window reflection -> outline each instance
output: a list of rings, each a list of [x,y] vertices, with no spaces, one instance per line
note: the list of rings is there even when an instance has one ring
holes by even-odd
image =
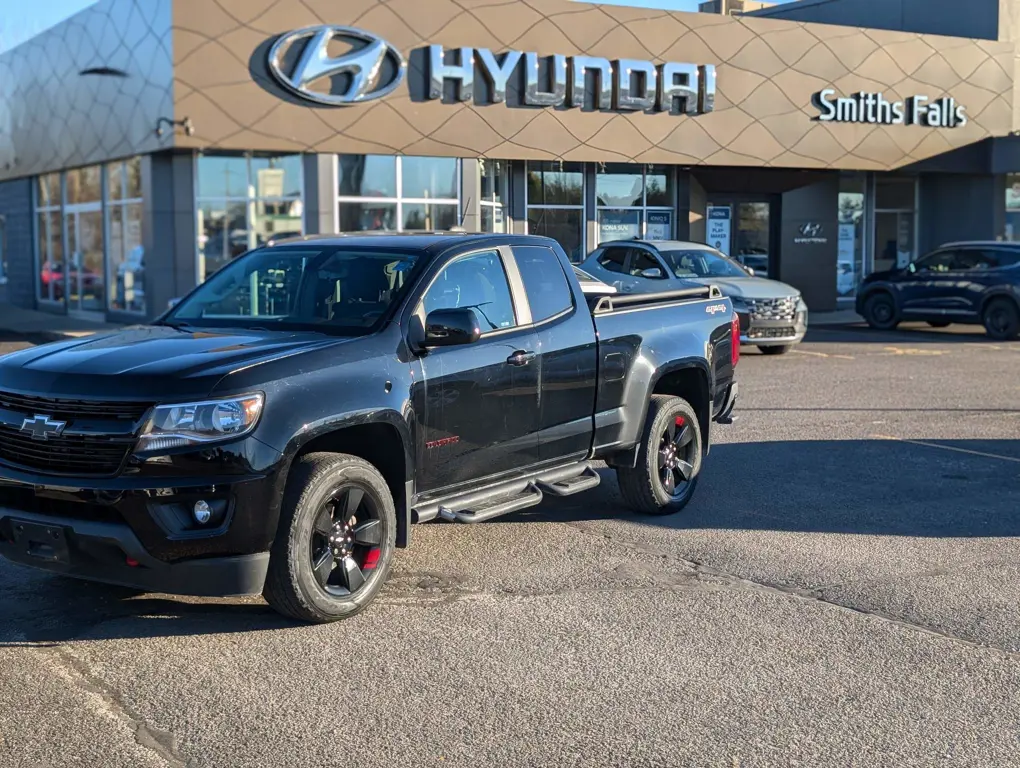
[[[102,194],[101,181],[101,166],[88,166],[88,167],[73,169],[66,172],[66,200],[68,204],[75,204],[101,201]]]
[[[344,197],[372,197],[395,198],[397,194],[396,180],[397,176],[396,167],[397,158],[392,156],[354,155],[340,155],[338,163],[339,177],[339,196]]]
[[[426,231],[448,230],[458,225],[458,205],[409,204],[403,204],[403,230],[408,231],[422,230]]]
[[[585,255],[583,247],[583,229],[584,217],[582,209],[556,209],[528,208],[528,234],[544,236],[554,239],[561,245],[572,262],[579,263],[583,260]]]
[[[459,186],[458,161],[453,158],[401,157],[402,197],[416,199],[457,199]]]
[[[553,161],[529,162],[527,166],[528,188],[528,205],[583,205],[583,165],[579,163],[561,163]]]
[[[641,167],[625,164],[605,164],[600,166],[596,176],[596,187],[597,205],[607,207],[633,207],[642,206],[644,202],[644,177]]]

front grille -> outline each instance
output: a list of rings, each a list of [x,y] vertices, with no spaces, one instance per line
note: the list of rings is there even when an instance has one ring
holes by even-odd
[[[20,412],[27,415],[44,414],[63,421],[121,419],[134,422],[140,419],[150,407],[148,403],[128,402],[119,402],[61,399],[18,395],[6,392],[0,392],[0,408]]]
[[[0,424],[0,460],[10,464],[54,474],[71,475],[112,475],[118,472],[135,441],[134,437],[118,437],[63,435],[45,440],[34,440],[29,434],[9,425]]]
[[[135,441],[135,427],[151,407],[149,403],[47,398],[0,392],[0,410],[6,413],[0,424],[0,462],[52,474],[78,476],[111,476],[119,471]],[[66,424],[63,434],[51,434],[48,439],[37,439],[21,428],[23,417],[30,420],[38,414]],[[88,424],[87,429],[81,429],[84,423]]]
[[[776,299],[747,300],[746,303],[753,318],[759,320],[784,320],[793,321],[796,315],[797,297],[787,297]]]
[[[747,334],[747,338],[752,339],[769,339],[794,337],[796,334],[796,329],[792,327],[773,327],[769,328],[751,328]]]

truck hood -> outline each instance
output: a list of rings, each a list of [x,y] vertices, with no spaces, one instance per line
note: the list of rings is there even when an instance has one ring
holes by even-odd
[[[29,348],[0,358],[0,388],[52,397],[87,397],[139,399],[142,394],[146,400],[206,396],[223,376],[235,371],[351,340],[307,332],[228,330],[180,330],[165,326],[137,326],[110,333]]]
[[[756,300],[786,298],[800,295],[800,291],[790,285],[771,279],[747,276],[749,277],[717,278],[684,278],[685,280],[702,285],[717,285],[725,296]]]

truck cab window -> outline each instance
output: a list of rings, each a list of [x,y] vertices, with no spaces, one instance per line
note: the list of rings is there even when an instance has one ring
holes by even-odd
[[[533,322],[541,322],[573,307],[573,298],[565,275],[556,254],[549,248],[541,246],[518,246],[513,249],[526,291],[531,310]]]
[[[440,309],[470,308],[475,310],[483,333],[513,327],[516,323],[513,303],[507,278],[499,254],[493,250],[456,260],[444,268],[423,297],[424,315]]]

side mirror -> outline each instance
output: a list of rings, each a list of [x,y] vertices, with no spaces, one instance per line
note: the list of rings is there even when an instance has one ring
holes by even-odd
[[[640,276],[649,279],[664,279],[664,275],[661,269],[657,267],[653,267],[641,271]]]
[[[906,270],[907,272],[912,274],[917,273],[918,269],[915,263],[912,262],[907,265]]]
[[[474,309],[462,309],[443,309],[435,310],[427,315],[425,323],[425,332],[424,347],[439,347],[465,345],[476,342],[482,336],[478,320]]]
[[[745,267],[746,270],[749,276],[753,277],[755,276],[755,272],[753,268],[749,267]]]

